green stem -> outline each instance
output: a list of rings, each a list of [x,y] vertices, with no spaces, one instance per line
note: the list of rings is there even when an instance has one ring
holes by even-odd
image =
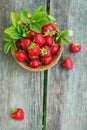
[[[43,97],[43,116],[42,123],[43,127],[42,130],[46,130],[46,121],[47,107],[47,82],[48,74],[48,70],[44,71],[44,84]],[[46,0],[46,10],[49,15],[50,13],[50,0]]]
[[[48,71],[46,71],[48,70],[44,71],[44,85],[43,98],[43,120],[42,124],[43,126],[42,130],[46,130],[46,118],[47,104],[47,83]]]

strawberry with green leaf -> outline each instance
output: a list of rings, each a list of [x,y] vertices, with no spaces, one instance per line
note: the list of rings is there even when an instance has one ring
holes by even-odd
[[[28,57],[39,56],[40,52],[40,48],[39,44],[37,44],[33,42],[29,45],[28,50]]]
[[[21,121],[24,120],[24,112],[22,108],[15,108],[12,110],[11,117],[15,120]]]

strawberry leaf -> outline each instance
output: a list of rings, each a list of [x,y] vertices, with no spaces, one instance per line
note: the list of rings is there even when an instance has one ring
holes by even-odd
[[[39,12],[43,12],[44,11],[44,7],[42,6],[39,7],[39,8],[35,10],[35,13],[39,11]]]
[[[41,27],[39,23],[31,23],[30,25],[30,29],[38,33],[42,32],[41,31]]]
[[[21,13],[21,18],[22,22],[26,23],[26,24],[30,23],[30,19],[28,19],[32,16],[31,15],[27,10],[22,10]]]
[[[51,21],[55,21],[56,20],[53,16],[49,15],[48,16]]]
[[[8,42],[13,40],[12,39],[9,35],[5,34],[7,35],[4,35],[3,39]]]
[[[33,22],[36,22],[42,20],[45,16],[46,18],[46,13],[44,12],[37,12],[33,14],[31,18],[32,23]]]
[[[63,44],[67,44],[66,45],[70,43],[70,42],[67,38],[63,37],[62,39],[61,37],[61,41]]]
[[[20,19],[19,15],[14,12],[11,12],[11,17],[12,23],[16,28],[17,26],[18,21],[20,21]]]
[[[65,37],[69,35],[69,31],[68,30],[64,30],[66,31],[61,32],[60,37]]]
[[[17,26],[17,31],[21,34],[23,34],[23,29],[21,25],[19,23]]]
[[[11,43],[7,42],[4,46],[4,52],[7,54],[11,46]]]
[[[17,30],[14,26],[12,26],[8,28],[5,30],[5,33],[9,35],[12,39],[22,39],[21,33],[20,35]]]
[[[11,43],[11,47],[15,52],[17,49],[16,45],[14,41],[12,41]]]
[[[41,27],[45,26],[45,25],[50,23],[49,19],[45,17],[40,21],[37,23],[39,23]]]

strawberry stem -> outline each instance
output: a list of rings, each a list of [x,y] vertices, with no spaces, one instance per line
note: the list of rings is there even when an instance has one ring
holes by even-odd
[[[36,43],[32,42],[29,47],[29,49],[34,49],[36,47]]]
[[[43,56],[47,54],[48,52],[49,51],[45,48],[42,48],[41,51],[41,55]]]

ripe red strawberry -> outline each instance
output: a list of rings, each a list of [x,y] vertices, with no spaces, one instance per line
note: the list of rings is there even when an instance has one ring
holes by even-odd
[[[48,56],[50,57],[43,57],[42,59],[43,61],[46,65],[51,63],[52,61],[52,55]]]
[[[39,56],[40,52],[40,48],[39,44],[33,43],[33,42],[29,45],[28,50],[28,57],[30,54],[30,58],[32,56]]]
[[[44,34],[48,31],[55,31],[56,30],[55,26],[51,23],[49,24],[48,24],[42,27],[42,33]]]
[[[21,42],[22,41],[18,40],[16,42],[16,47],[19,49],[21,49]]]
[[[71,43],[69,46],[69,48],[70,52],[75,53],[77,53],[81,51],[81,45],[75,43]]]
[[[45,39],[43,34],[39,33],[35,35],[34,42],[40,45],[41,46],[43,46],[45,43]]]
[[[26,51],[28,50],[28,46],[30,45],[31,41],[30,39],[25,39],[21,41],[21,48]]]
[[[45,40],[46,45],[51,46],[54,44],[54,38],[51,36],[47,36],[46,35]]]
[[[73,63],[72,59],[68,57],[68,58],[63,59],[63,62],[61,63],[62,67],[66,69],[66,70],[70,70],[73,69]]]
[[[49,57],[51,54],[50,47],[46,45],[45,44],[42,48],[41,46],[40,52],[40,56],[43,57]]]
[[[28,56],[26,52],[22,50],[17,50],[15,53],[16,58],[19,62],[23,62],[27,60],[28,58]]]
[[[31,39],[33,42],[34,39],[35,34],[36,36],[36,32],[34,32],[34,31],[30,30],[28,35],[27,38]]]
[[[32,59],[30,62],[30,67],[32,68],[36,68],[40,66],[41,64],[40,60],[38,59]]]
[[[15,110],[14,108],[11,114],[11,117],[15,120],[19,120],[20,121],[24,120],[24,113],[23,109],[19,108],[15,108]]]
[[[51,48],[51,54],[55,55],[56,54],[58,53],[60,49],[60,45],[53,45]]]

